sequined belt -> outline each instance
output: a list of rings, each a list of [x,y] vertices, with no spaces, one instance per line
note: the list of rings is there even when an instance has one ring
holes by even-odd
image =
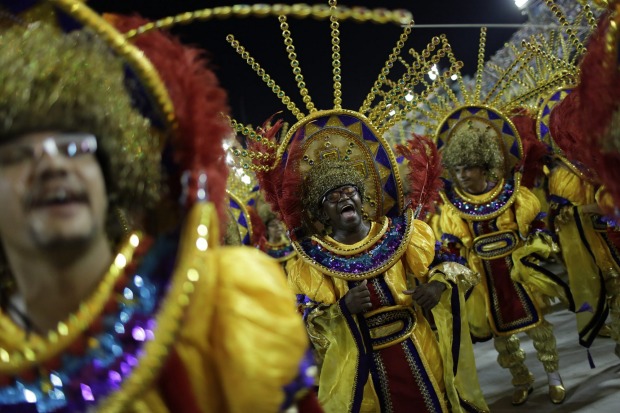
[[[475,239],[473,243],[473,253],[482,259],[488,260],[500,258],[510,255],[519,245],[519,239],[515,231],[509,230],[504,231],[500,231],[485,235],[480,236]]]
[[[372,346],[374,350],[379,350],[404,341],[412,332],[416,322],[416,318],[414,310],[410,307],[400,306],[392,306],[390,307],[384,307],[364,314],[368,328],[369,328]]]

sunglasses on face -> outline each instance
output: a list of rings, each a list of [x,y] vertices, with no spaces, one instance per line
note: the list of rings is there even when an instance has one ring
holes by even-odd
[[[327,201],[331,203],[336,203],[340,201],[345,194],[347,198],[351,198],[358,193],[358,188],[352,185],[348,185],[332,191],[327,194],[322,198],[321,203],[322,204]]]
[[[63,133],[50,136],[39,142],[27,144],[21,143],[12,143],[4,145],[0,145],[0,166],[11,166],[31,162],[41,158],[45,154],[52,156],[63,156],[69,158],[75,158],[83,155],[94,154],[97,149],[97,140],[95,136],[91,134],[79,133]]]

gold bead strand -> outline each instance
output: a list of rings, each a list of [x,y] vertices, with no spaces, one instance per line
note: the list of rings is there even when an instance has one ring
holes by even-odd
[[[484,59],[486,43],[486,36],[487,28],[482,26],[480,33],[479,44],[478,56],[476,77],[475,86],[475,93],[474,102],[479,102],[481,97],[482,85],[482,79],[484,68]]]
[[[261,18],[272,16],[289,15],[294,18],[303,19],[311,17],[317,20],[324,20],[330,16],[330,8],[324,5],[292,4],[294,5],[279,4],[271,5],[260,3],[251,5],[243,4],[221,7],[203,9],[191,12],[187,12],[174,16],[166,17],[131,30],[123,34],[127,38],[133,38],[147,33],[154,30],[167,29],[179,24],[188,24],[194,21],[206,21],[216,18],[221,20],[229,18],[246,18],[250,16]],[[402,26],[413,20],[410,11],[399,9],[391,11],[382,8],[370,9],[359,7],[349,8],[341,6],[337,10],[337,17],[341,20],[353,20],[361,23],[370,21],[377,24],[385,24],[390,23]]]
[[[445,34],[442,34],[439,36],[445,51],[452,67],[454,65],[457,63],[457,60],[449,42]],[[471,104],[472,100],[469,91],[464,82],[460,70],[455,74],[457,74],[457,81],[462,94],[466,104]]]
[[[559,22],[565,29],[570,41],[573,45],[579,55],[583,54],[585,52],[585,48],[581,41],[577,37],[574,31],[570,26],[567,20],[565,15],[559,7],[555,4],[553,0],[544,0],[547,6],[555,16]]]
[[[523,51],[511,64],[506,70],[498,82],[496,82],[493,88],[482,103],[493,105],[500,99],[501,99],[504,93],[512,84],[515,80],[528,65],[532,58],[532,53],[528,51]],[[493,95],[500,83],[502,86],[497,94]]]
[[[305,116],[296,106],[286,94],[265,71],[246,50],[243,46],[240,45],[239,41],[235,39],[233,35],[230,34],[226,36],[226,40],[246,62],[271,89],[293,115],[299,120],[303,119]]]
[[[309,112],[311,113],[317,110],[310,96],[301,71],[301,67],[296,55],[291,34],[287,21],[287,17],[281,14],[278,18],[284,42],[292,70],[303,100]]]
[[[342,78],[341,73],[340,39],[340,37],[338,17],[336,16],[337,6],[337,0],[329,0],[330,12],[331,44],[332,42],[332,66],[333,80],[334,102],[334,109],[341,109],[342,99],[341,82]]]
[[[529,50],[523,50],[515,57],[507,68],[503,70],[497,81],[494,84],[492,88],[484,98],[481,103],[486,104],[495,101],[500,94],[507,86],[505,79],[510,78],[509,74],[513,71],[515,67],[524,62],[528,62],[531,58],[532,54]],[[500,92],[496,94],[499,88]],[[500,90],[500,85],[502,86]]]
[[[412,29],[414,23],[412,19],[411,22],[406,26],[397,43],[381,71],[381,72],[363,103],[359,110],[360,113],[367,113],[374,99],[376,94],[389,74],[392,67],[400,53]]]

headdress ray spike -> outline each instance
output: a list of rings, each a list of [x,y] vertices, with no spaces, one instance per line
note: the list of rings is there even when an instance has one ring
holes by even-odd
[[[390,70],[400,53],[412,29],[414,23],[412,19],[411,21],[405,28],[392,52],[389,56],[377,79],[371,89],[359,110],[360,113],[367,113],[374,99],[377,92],[381,87],[389,74]]]
[[[463,62],[457,61],[456,57],[451,47],[448,42],[447,38],[444,34],[440,35],[440,39],[444,47],[444,49],[451,65],[459,63],[462,68]],[[458,70],[457,74],[457,81],[461,92],[466,103],[469,104],[471,103],[471,96],[467,88],[464,83],[461,73]]]
[[[334,95],[334,109],[341,109],[342,100],[341,81],[342,80],[341,71],[339,27],[339,23],[336,14],[337,0],[329,0],[330,10],[330,24],[331,32],[332,54],[333,91]]]
[[[480,32],[479,45],[477,65],[476,79],[475,88],[475,96],[474,100],[477,102],[480,101],[481,96],[482,84],[482,80],[484,68],[484,61],[486,42],[486,27],[482,27]]]
[[[280,27],[284,41],[285,46],[295,79],[304,103],[306,104],[306,107],[309,112],[314,112],[317,110],[310,96],[303,77],[300,64],[297,57],[293,43],[293,39],[287,22],[287,17],[284,15],[280,15],[278,19],[280,23]]]
[[[585,51],[585,47],[581,41],[578,38],[570,24],[568,23],[565,15],[558,5],[552,0],[545,0],[545,2],[548,7],[555,16],[560,24],[565,27],[566,32],[569,37],[569,41],[573,44],[578,54],[582,55]]]
[[[239,41],[235,39],[233,35],[229,34],[226,38],[226,40],[235,50],[257,74],[271,89],[293,115],[299,120],[303,119],[305,116],[296,106],[286,94],[265,71],[246,50],[243,46],[240,45]]]
[[[517,56],[506,69],[502,72],[500,77],[496,82],[485,98],[482,102],[484,104],[492,104],[501,98],[502,92],[505,88],[508,85],[517,77],[520,71],[530,59],[532,54],[529,50],[524,50],[517,55]],[[499,90],[499,93],[495,93]],[[517,68],[517,70],[513,69]]]

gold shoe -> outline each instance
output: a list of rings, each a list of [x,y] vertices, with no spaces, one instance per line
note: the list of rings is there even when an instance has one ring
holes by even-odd
[[[566,397],[566,391],[563,385],[562,384],[560,385],[549,385],[549,396],[552,403],[557,404],[562,404]]]
[[[512,397],[512,405],[517,406],[525,403],[533,390],[532,384],[527,386],[519,386],[515,387]]]
[[[600,337],[606,338],[610,338],[611,336],[611,328],[609,324],[604,324],[606,325],[602,326],[597,335]]]

